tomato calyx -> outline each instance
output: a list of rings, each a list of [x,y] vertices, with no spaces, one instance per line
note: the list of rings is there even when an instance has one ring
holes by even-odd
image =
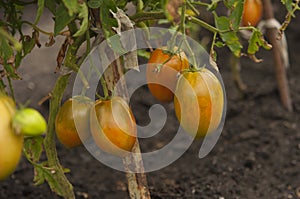
[[[190,72],[199,72],[203,71],[206,67],[206,65],[201,66],[200,68],[190,65],[191,66],[187,69],[184,69],[180,71],[180,74],[182,74]]]
[[[179,56],[180,60],[184,59],[183,58],[181,55],[182,51],[183,52],[180,48],[176,47],[174,47],[174,51],[172,51],[163,47],[164,48],[161,48],[163,54],[168,55],[168,57],[163,63],[157,64],[154,70],[152,71],[155,73],[159,73],[164,65],[168,63],[174,56]]]

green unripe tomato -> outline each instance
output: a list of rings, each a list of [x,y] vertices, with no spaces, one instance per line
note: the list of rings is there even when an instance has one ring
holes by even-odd
[[[25,108],[18,111],[13,118],[13,127],[18,135],[18,133],[20,133],[26,136],[35,136],[43,134],[46,130],[47,128],[47,124],[44,118],[37,110],[30,108]]]

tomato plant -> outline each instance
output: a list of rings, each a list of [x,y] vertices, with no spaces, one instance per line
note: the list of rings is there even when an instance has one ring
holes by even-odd
[[[22,60],[36,47],[50,47],[62,40],[60,47],[57,51],[55,71],[60,74],[53,88],[45,98],[50,100],[47,134],[33,138],[26,138],[25,146],[26,156],[33,165],[35,172],[34,180],[37,185],[46,181],[53,191],[65,198],[74,198],[74,191],[65,174],[65,169],[59,162],[56,149],[55,138],[55,131],[58,138],[66,147],[79,146],[91,127],[93,136],[99,147],[108,152],[120,156],[125,154],[116,147],[128,151],[135,150],[134,158],[123,158],[125,168],[133,167],[140,168],[138,174],[128,173],[129,187],[129,193],[132,198],[137,195],[149,197],[146,180],[142,170],[139,145],[132,147],[137,142],[135,120],[127,104],[119,98],[113,98],[109,100],[100,100],[93,106],[90,100],[70,99],[60,107],[67,84],[71,82],[70,77],[72,73],[77,73],[84,86],[83,93],[89,89],[89,75],[84,75],[80,67],[92,48],[106,39],[108,45],[104,54],[110,59],[108,51],[121,56],[109,66],[108,78],[103,78],[103,82],[109,89],[108,95],[113,95],[115,83],[126,71],[130,69],[129,65],[138,66],[137,52],[126,53],[125,47],[122,42],[122,32],[137,27],[149,27],[156,24],[160,24],[182,34],[185,39],[188,31],[196,26],[209,30],[213,35],[210,39],[209,54],[215,62],[217,58],[215,48],[227,46],[234,56],[238,58],[244,54],[256,61],[255,55],[261,47],[270,48],[259,29],[254,27],[259,20],[261,11],[260,1],[256,0],[243,2],[243,0],[231,1],[165,0],[161,1],[153,0],[65,0],[9,1],[5,0],[0,2],[1,15],[0,20],[0,92],[8,93],[14,98],[15,90],[12,81],[22,79],[19,69],[23,65]],[[147,69],[147,77],[151,93],[160,101],[169,102],[174,98],[172,93],[177,85],[175,104],[175,108],[178,119],[183,121],[183,127],[189,132],[189,126],[197,129],[196,138],[211,132],[217,127],[220,117],[217,113],[222,111],[222,93],[219,85],[213,74],[204,69],[197,72],[185,72],[178,81],[176,76],[178,72],[188,68],[188,62],[197,67],[195,52],[190,50],[188,41],[184,39],[185,52],[191,60],[187,60],[182,54],[180,45],[176,44],[179,49],[171,49],[171,54],[162,48],[156,49],[151,55]],[[18,161],[21,152],[22,141],[21,136],[14,135],[10,125],[12,116],[0,102],[0,119],[0,153],[1,161],[8,157],[7,153],[14,153],[7,160],[13,163],[8,172],[3,169],[4,164],[0,164],[0,172],[5,171],[3,176],[11,172]],[[280,1],[287,7],[287,17],[279,31],[284,31],[299,8],[299,0],[295,1]],[[200,111],[200,121],[186,121],[195,113],[190,104],[185,99],[190,92],[197,94],[198,107]],[[54,22],[53,29],[43,30],[39,24],[46,8]],[[251,34],[248,47],[245,52],[238,35],[241,30],[249,30]],[[24,15],[24,9],[33,5],[37,7],[34,20]],[[201,15],[199,11],[206,10],[213,20],[213,24]],[[223,15],[218,12],[220,7],[228,10],[228,15]],[[45,152],[47,160],[40,163],[41,152]],[[123,88],[117,92],[126,95],[126,85],[123,81]],[[45,44],[40,41],[40,35],[47,36],[48,40]],[[124,117],[112,115],[113,108]],[[265,0],[261,3],[265,3],[271,4],[271,0]],[[182,99],[183,105],[177,103]],[[187,81],[192,87],[187,87]],[[91,116],[94,122],[88,120]],[[90,112],[92,106],[94,114]],[[10,142],[18,143],[6,145]]]
[[[22,134],[17,135],[13,130],[11,125],[12,121],[12,118],[15,113],[15,105],[12,99],[6,96],[0,96],[0,113],[1,117],[0,124],[0,180],[4,179],[14,171],[18,164],[22,153],[23,139]]]
[[[75,147],[81,145],[83,140],[87,139],[90,133],[89,124],[89,118],[90,110],[92,103],[90,99],[86,97],[79,96],[75,96],[75,97],[68,99],[61,107],[57,114],[55,124],[56,134],[58,139],[62,144],[68,148]]]
[[[224,95],[221,83],[213,73],[207,69],[203,68],[196,72],[185,72],[180,76],[177,84],[175,93],[174,104],[176,115],[181,125],[188,133],[192,134],[192,136],[197,138],[204,137],[205,135],[215,131],[219,125],[221,120],[224,107]]]
[[[126,155],[127,153],[131,151],[136,141],[136,126],[135,119],[128,105],[122,98],[118,97],[113,97],[112,99],[106,100],[97,100],[91,111],[91,132],[96,144],[104,151],[111,154],[116,155],[121,157]]]
[[[260,20],[262,16],[263,9],[261,0],[245,0],[244,5],[244,9],[242,17],[242,24],[245,26],[251,25],[255,27]]]
[[[189,65],[188,61],[184,52],[177,53],[177,48],[174,49],[175,53],[169,52],[166,47],[165,48],[157,49],[152,52],[147,66],[146,76],[148,83],[148,87],[153,96],[159,100],[163,102],[170,102],[173,100],[175,87],[176,87],[177,77],[177,73],[185,69],[188,69]]]

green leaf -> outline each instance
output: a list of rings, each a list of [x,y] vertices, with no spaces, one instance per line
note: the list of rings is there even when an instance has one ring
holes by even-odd
[[[1,36],[0,39],[0,57],[4,60],[5,64],[9,58],[13,55],[13,50],[11,46],[10,46],[8,42],[5,38]]]
[[[0,91],[3,91],[5,88],[6,87],[2,79],[0,79]]]
[[[31,52],[35,45],[35,39],[27,35],[25,35],[23,41],[22,46],[23,44],[23,56],[27,56],[26,55]]]
[[[16,70],[13,65],[13,63],[8,63],[8,60],[12,58],[14,54],[12,47],[10,46],[8,42],[4,37],[0,37],[0,58],[2,58],[4,65],[3,63],[6,73],[7,71],[8,77],[10,77],[16,79],[20,79],[20,78],[16,72]]]
[[[68,12],[63,4],[60,4],[55,13],[55,21],[54,34],[55,36],[67,26],[76,16],[70,16],[68,13]]]
[[[42,184],[46,181],[47,181],[52,191],[56,193],[61,196],[63,196],[64,191],[59,184],[60,183],[56,180],[54,175],[56,175],[55,170],[46,166],[49,164],[47,162],[43,162],[43,163],[35,165],[34,166],[34,174],[35,172],[34,179],[33,179],[36,186]]]
[[[45,7],[49,9],[51,13],[52,11],[53,15],[54,13],[55,15],[56,7],[55,1],[51,0],[45,0]]]
[[[147,51],[143,49],[139,49],[138,51],[137,49],[138,56],[142,57],[148,60],[150,57],[150,52]]]
[[[38,0],[38,6],[36,18],[34,24],[35,25],[38,23],[43,12],[45,3],[45,0]]]
[[[74,14],[78,13],[79,6],[78,1],[79,0],[62,0],[65,6],[68,10],[68,12],[69,16],[73,16]]]
[[[36,136],[32,137],[29,137],[25,139],[24,143],[24,147],[26,155],[26,157],[30,158],[30,160],[34,162],[38,162],[43,151],[43,137],[41,136]]]
[[[100,20],[106,23],[102,23],[102,27],[103,29],[104,35],[106,39],[115,34],[115,33],[112,28],[112,27],[116,27],[118,26],[117,22],[115,18],[113,18],[112,13],[111,15],[110,10],[114,12],[116,12],[116,6],[114,1],[112,0],[106,0],[102,2],[104,3],[103,4],[100,8]]]
[[[91,8],[95,9],[100,7],[102,5],[103,1],[104,0],[91,0],[87,2],[88,7]]]
[[[249,45],[247,51],[248,54],[253,55],[258,51],[260,47],[262,47],[270,51],[271,47],[264,39],[262,33],[258,30],[254,30],[251,36],[251,37],[248,42],[249,42]]]
[[[22,56],[22,52],[20,51],[18,52],[17,53],[15,57],[15,66],[17,69],[20,65],[23,57]]]
[[[293,0],[281,0],[281,1],[286,7],[290,14],[292,12],[293,8]]]
[[[219,35],[220,35],[222,40],[228,47],[235,56],[240,57],[242,46],[240,43],[239,39],[235,31],[230,29],[230,22],[229,18],[223,16],[219,17],[215,14],[215,22],[216,26],[220,31]]]
[[[73,35],[75,37],[83,35],[86,31],[87,31],[89,22],[88,19],[89,15],[88,14],[88,8],[86,4],[87,3],[82,3],[81,5],[80,3],[79,9],[79,13],[78,17],[81,19],[82,19],[81,25],[77,32]]]
[[[108,38],[107,41],[108,45],[111,47],[114,52],[121,55],[126,53],[126,51],[123,47],[121,43],[121,40],[119,35],[115,35],[113,36]]]
[[[215,42],[215,46],[219,48],[224,47],[226,45],[222,42],[220,41],[216,41],[218,42]]]
[[[44,173],[44,169],[43,168],[38,166],[34,166],[34,177],[33,182],[34,180],[34,185],[37,186],[43,184],[45,181]]]
[[[229,18],[231,22],[232,26],[236,32],[238,30],[242,17],[244,2],[243,0],[236,0],[232,2],[230,10],[231,10],[231,14],[230,12]]]
[[[118,0],[117,2],[116,0],[117,7],[124,10],[128,2],[126,1],[128,0]]]

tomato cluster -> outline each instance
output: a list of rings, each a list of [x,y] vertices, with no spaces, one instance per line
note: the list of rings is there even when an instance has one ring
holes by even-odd
[[[190,70],[188,61],[184,53],[175,48],[175,52],[169,52],[164,48],[153,50],[147,66],[146,75],[150,92],[159,100],[163,102],[167,102],[174,101],[176,115],[182,126],[185,130],[197,138],[205,136],[208,133],[214,132],[218,127],[221,121],[224,107],[224,93],[219,79],[210,71],[204,68],[197,70]],[[137,132],[136,122],[131,110],[126,102],[121,97],[113,97],[105,100],[99,99],[93,104],[89,98],[77,96],[66,101],[60,109],[57,115],[55,124],[57,137],[60,142],[68,148],[77,146],[90,136],[99,148],[108,153],[121,157],[126,156],[132,149],[136,142]]]
[[[183,52],[179,53],[168,54],[162,49],[156,49],[152,53],[148,63],[146,74],[148,82],[148,87],[151,93],[161,102],[170,102],[174,99],[174,104],[176,116],[183,128],[195,138],[199,138],[203,137],[207,134],[215,131],[218,127],[221,121],[224,107],[224,92],[221,84],[217,77],[210,71],[204,68],[196,70],[189,70],[189,64]],[[168,85],[171,90],[163,86],[164,85]],[[157,69],[158,66],[162,68],[158,72]],[[157,84],[153,84],[153,82],[157,82]],[[178,78],[178,73],[181,73]]]
[[[89,98],[77,96],[66,101],[60,109],[57,115],[55,124],[57,137],[63,145],[69,148],[81,145],[83,141],[89,137],[90,133],[98,147],[108,153],[122,157],[126,155],[126,153],[131,151],[136,141],[136,124],[132,113],[126,102],[121,97],[113,97],[107,100],[98,100],[93,104]]]
[[[19,110],[16,109],[16,106],[12,98],[2,94],[0,94],[0,117],[1,115],[0,124],[0,180],[2,180],[9,176],[16,168],[21,157],[23,145],[23,140],[24,136],[35,136],[40,135],[46,131],[47,126],[45,121],[41,114],[35,110],[30,108],[26,108]]]

